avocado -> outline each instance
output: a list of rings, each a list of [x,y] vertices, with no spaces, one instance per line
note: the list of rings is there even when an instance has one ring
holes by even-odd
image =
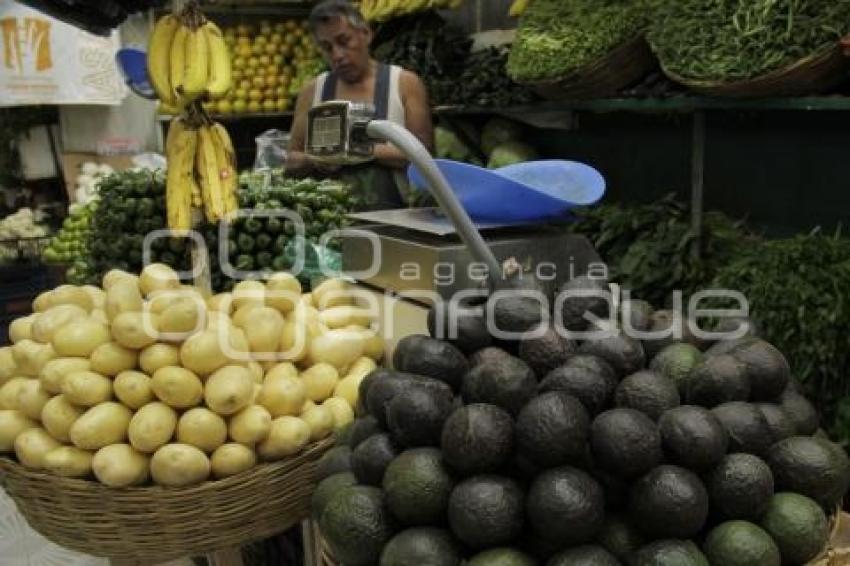
[[[812,404],[801,394],[788,390],[782,394],[780,401],[780,406],[792,423],[798,435],[813,435],[819,426],[819,418],[817,412]]]
[[[771,536],[779,549],[783,564],[807,564],[818,555],[826,546],[830,533],[828,520],[820,506],[810,498],[796,493],[785,492],[775,494],[770,500],[759,525]]]
[[[524,524],[524,494],[519,485],[512,479],[495,475],[480,475],[468,478],[456,486],[450,495],[448,509],[448,521],[452,531],[457,538],[472,549],[479,549],[508,544],[518,537],[522,532]]]
[[[469,371],[464,379],[462,394],[465,403],[489,403],[502,407],[514,416],[534,396],[537,388],[537,380],[533,371],[525,362],[512,356],[492,363],[479,364]]]
[[[437,448],[414,448],[403,452],[390,463],[384,474],[383,487],[388,508],[395,518],[405,525],[424,526],[442,523],[445,519],[449,496],[454,486],[454,481],[443,460],[442,453]]]
[[[424,376],[390,370],[386,370],[375,377],[367,392],[366,404],[369,414],[375,417],[383,428],[387,428],[387,410],[390,403],[395,396],[404,391],[414,388],[425,388],[451,397],[452,392],[450,387],[442,381]]]
[[[756,406],[764,416],[770,429],[773,443],[797,434],[796,429],[793,423],[786,412],[781,406],[773,403],[757,403]]]
[[[598,373],[584,368],[565,365],[554,370],[545,377],[537,389],[542,393],[553,391],[563,391],[576,397],[584,406],[590,415],[594,416],[608,407],[618,384],[616,376],[606,373]]]
[[[376,486],[381,485],[386,467],[397,455],[397,451],[388,434],[382,433],[371,436],[358,445],[353,451],[351,457],[351,463],[352,471],[360,484]]]
[[[366,439],[376,434],[383,432],[376,418],[370,415],[358,418],[352,421],[350,444],[352,451]]]
[[[520,411],[516,423],[516,439],[518,451],[535,463],[544,467],[551,467],[565,464],[580,457],[586,450],[590,427],[590,419],[584,407],[575,397],[561,391],[552,391],[541,395],[533,399]]]
[[[484,551],[474,556],[464,564],[467,566],[536,566],[537,564],[534,559],[520,550],[514,548],[504,547],[499,547]]]
[[[353,429],[353,421],[337,429],[334,433],[334,446],[350,446]]]
[[[652,333],[661,333],[666,331],[667,335],[661,338],[644,339],[642,343],[645,350],[647,360],[651,360],[663,349],[673,344],[681,342],[687,343],[692,345],[700,350],[704,350],[708,345],[704,340],[696,337],[693,333],[689,323],[686,319],[678,321],[679,315],[675,311],[669,310],[657,310],[652,315],[652,324],[649,330]],[[677,336],[675,332],[671,333],[671,327],[677,326],[681,323],[681,335]]]
[[[443,424],[453,409],[453,403],[454,399],[450,392],[412,387],[397,394],[390,402],[387,408],[388,429],[394,441],[402,447],[431,446],[439,446]]]
[[[773,476],[769,467],[764,461],[754,455],[742,453],[733,453],[725,456],[721,461],[706,477],[706,486],[708,490],[713,513],[722,520],[736,519],[757,520],[764,512],[774,492]]]
[[[345,472],[332,475],[319,481],[313,493],[311,504],[311,515],[317,521],[321,516],[330,499],[340,490],[344,488],[356,485],[356,479],[352,472]]]
[[[323,535],[336,559],[348,566],[367,566],[377,563],[384,546],[392,536],[394,528],[390,517],[385,505],[383,495],[379,488],[364,486],[353,486],[339,490],[328,502],[319,520],[319,525]]]
[[[654,311],[652,307],[647,301],[636,299],[631,299],[620,302],[620,308],[621,318],[623,325],[628,321],[630,330],[647,331],[652,327],[653,322],[652,318]]]
[[[561,335],[552,325],[548,325],[545,332],[542,336],[528,337],[523,337],[520,341],[518,352],[521,359],[532,368],[538,378],[542,379],[551,371],[565,363],[577,350],[577,345],[571,340]]]
[[[624,478],[602,469],[596,465],[592,465],[583,467],[603,486],[606,497],[606,509],[619,511],[628,507],[628,499],[632,480]],[[576,467],[582,467],[581,464]]]
[[[639,549],[632,562],[633,566],[709,566],[708,560],[695,543],[689,540],[669,539],[662,539],[650,543]]]
[[[602,529],[596,537],[597,542],[623,563],[625,563],[634,556],[637,551],[644,545],[645,540],[638,530],[630,523],[626,515],[620,513],[606,514]]]
[[[740,316],[734,316],[736,317],[721,318],[712,331],[718,333],[728,333],[730,334],[739,330],[743,324],[747,324],[747,328],[746,332],[742,338],[757,338],[759,334],[759,330],[757,322],[751,318]]]
[[[471,369],[479,365],[496,362],[513,356],[510,353],[503,349],[495,346],[490,346],[479,350],[469,356],[469,364]]]
[[[448,531],[438,528],[420,527],[405,530],[395,535],[387,544],[381,554],[379,566],[407,566],[420,564],[432,566],[461,566],[461,557],[457,545]]]
[[[633,485],[629,505],[629,513],[632,521],[641,532],[651,538],[691,538],[698,534],[706,522],[709,510],[709,498],[704,485],[697,475],[682,467],[671,465],[661,465],[653,469],[643,476]]]
[[[595,417],[591,427],[591,445],[594,461],[603,469],[620,477],[630,478],[645,473],[660,463],[662,459],[662,447],[660,433],[655,423],[642,413],[633,409],[618,408],[606,411]]]
[[[770,448],[766,460],[773,473],[776,491],[790,491],[804,495],[813,499],[830,512],[842,499],[847,489],[850,476],[850,465],[846,454],[842,448],[827,440],[803,436],[795,436],[777,442]]]
[[[427,323],[430,336],[434,338],[446,341],[458,348],[462,352],[468,355],[491,345],[492,339],[487,328],[484,308],[480,306],[475,307],[440,301],[429,309]]]
[[[607,361],[615,370],[620,377],[632,374],[645,367],[646,358],[640,341],[634,339],[620,332],[614,335],[605,338],[591,339],[584,342],[579,349],[579,353],[599,356]]]
[[[619,560],[604,548],[597,545],[583,545],[566,550],[553,557],[548,561],[546,566],[620,566]]]
[[[664,412],[678,406],[680,402],[678,390],[673,382],[660,374],[649,370],[643,370],[628,376],[621,381],[616,390],[614,396],[616,406],[635,409],[641,411],[652,419],[657,421]]]
[[[766,454],[773,442],[773,433],[763,414],[756,405],[750,403],[736,402],[729,402],[715,407],[712,412],[722,424],[729,438],[728,452],[742,452],[762,456]]]
[[[510,414],[495,405],[485,404],[473,404],[455,410],[445,422],[441,437],[441,446],[445,461],[451,469],[464,476],[497,471],[511,459],[515,444],[514,424]]]
[[[403,355],[394,356],[394,368],[399,371],[429,377],[446,383],[455,391],[459,390],[464,376],[469,369],[468,361],[461,351],[449,343],[426,336],[414,336],[405,337],[399,344],[396,351],[404,344]]]
[[[563,365],[565,367],[585,369],[593,373],[601,375],[607,379],[611,380],[618,381],[618,376],[612,365],[604,359],[598,356],[587,354],[576,354],[568,359]]]
[[[420,334],[412,334],[404,337],[398,341],[394,349],[392,360],[394,369],[398,371],[402,371],[401,368],[404,364],[411,350],[412,350],[421,342],[429,338],[428,336]]]
[[[543,538],[567,546],[590,542],[602,529],[605,512],[605,498],[603,488],[588,474],[580,469],[568,466],[546,470],[531,483],[527,496],[526,509],[528,520],[533,530]]]
[[[653,358],[649,365],[649,369],[659,373],[675,383],[680,393],[684,398],[686,381],[691,372],[703,359],[703,353],[693,345],[685,343],[674,343],[664,348]]]
[[[769,534],[760,527],[750,522],[737,520],[723,522],[709,532],[703,545],[703,552],[712,565],[735,566],[781,566],[781,557],[778,547]]]
[[[726,431],[722,424],[712,412],[702,407],[684,405],[669,410],[662,415],[659,421],[659,428],[665,455],[673,463],[698,472],[712,467],[718,463],[727,452],[728,440]]]
[[[756,340],[742,344],[729,353],[744,365],[746,375],[750,384],[750,398],[755,401],[770,401],[776,399],[785,389],[791,377],[790,367],[784,355],[772,345],[762,340]]]
[[[685,383],[685,399],[688,404],[697,405],[709,408],[731,401],[747,401],[750,389],[743,365],[730,355],[720,355],[718,356],[707,356],[702,362],[695,366]]]
[[[511,335],[524,333],[536,328],[542,323],[549,319],[548,306],[544,295],[536,291],[527,291],[509,290],[507,291],[500,291],[490,296],[487,306],[487,314],[492,313],[495,332],[490,333],[496,338],[515,342],[518,338]]]
[[[358,387],[358,406],[362,406],[365,409],[369,409],[366,405],[366,400],[368,396],[368,392],[373,382],[378,378],[382,376],[391,374],[391,370],[384,368],[376,368],[376,369],[368,373],[360,383]],[[368,410],[361,412],[359,410],[358,414],[363,414],[363,412],[368,412]]]
[[[316,481],[320,481],[330,476],[338,473],[351,471],[351,455],[352,451],[349,446],[336,446],[325,452],[316,464]]]
[[[705,356],[715,356],[731,354],[736,349],[742,346],[756,341],[758,339],[750,335],[734,339],[724,339],[716,342],[704,352]]]
[[[569,280],[560,287],[557,298],[563,297],[561,311],[563,328],[573,331],[584,331],[589,325],[590,320],[585,317],[586,313],[600,318],[607,318],[610,311],[610,300],[600,295],[601,292],[608,292],[608,286],[606,281],[593,278],[583,275]],[[581,296],[581,292],[594,292],[597,294],[590,296]]]

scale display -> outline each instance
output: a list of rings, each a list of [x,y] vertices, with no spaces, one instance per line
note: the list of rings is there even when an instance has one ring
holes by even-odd
[[[332,150],[341,149],[343,132],[342,129],[342,117],[338,115],[333,115],[324,117],[317,117],[313,119],[311,131],[311,147],[320,150]]]

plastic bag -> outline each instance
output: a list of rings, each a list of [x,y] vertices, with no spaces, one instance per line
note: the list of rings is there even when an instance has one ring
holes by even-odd
[[[257,149],[254,166],[254,170],[264,170],[285,168],[287,155],[287,151],[290,139],[290,134],[276,129],[271,129],[264,132],[255,138]]]
[[[304,252],[304,265],[297,277],[305,288],[312,288],[313,283],[328,277],[340,276],[342,271],[342,254],[338,251],[295,237],[288,243],[284,253],[289,265],[294,265],[298,248],[298,242],[302,241]]]

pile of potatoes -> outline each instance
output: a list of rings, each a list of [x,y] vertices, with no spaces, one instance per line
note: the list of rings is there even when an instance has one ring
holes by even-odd
[[[352,290],[342,280],[328,280],[304,295],[297,279],[286,273],[273,274],[267,281],[243,281],[230,293],[208,296],[195,287],[182,285],[174,271],[163,264],[151,264],[139,276],[116,270],[105,275],[101,287],[65,285],[36,297],[32,315],[15,320],[9,328],[11,346],[0,348],[0,453],[13,453],[24,467],[73,478],[93,478],[110,487],[140,486],[150,482],[177,488],[241,473],[261,462],[276,461],[299,453],[309,442],[318,441],[353,419],[360,382],[382,359],[385,343],[370,327],[374,319],[368,309],[356,307]]]

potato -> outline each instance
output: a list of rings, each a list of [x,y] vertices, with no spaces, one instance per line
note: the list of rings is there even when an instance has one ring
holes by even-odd
[[[113,402],[105,402],[90,408],[74,422],[70,429],[69,436],[73,444],[79,448],[90,450],[97,450],[107,445],[120,443],[126,440],[127,432],[132,415],[131,410],[119,403]]]
[[[298,376],[298,371],[294,364],[290,362],[282,362],[276,364],[266,372],[264,380],[273,379],[284,377],[297,378]]]
[[[372,330],[368,330],[363,335],[365,338],[363,352],[364,356],[366,356],[377,362],[383,359],[386,353],[386,343],[383,336]]]
[[[306,390],[307,398],[316,402],[321,402],[331,396],[339,380],[339,375],[336,369],[332,365],[324,363],[320,363],[310,367],[301,374]]]
[[[309,357],[315,363],[325,363],[333,365],[338,371],[348,367],[363,355],[365,339],[362,333],[354,332],[347,330],[332,330],[320,336],[317,336],[310,341]]]
[[[137,284],[134,280],[124,279],[116,282],[106,290],[105,312],[110,321],[114,321],[117,316],[122,313],[143,311],[144,303]]]
[[[183,343],[180,349],[180,362],[183,367],[203,377],[208,376],[228,363],[228,359],[223,350],[222,345],[227,338],[227,333],[209,329],[192,336]]]
[[[161,312],[157,326],[159,331],[174,336],[165,336],[162,338],[172,341],[183,341],[191,335],[205,328],[206,324],[206,307],[201,297],[180,296]]]
[[[14,451],[14,447],[15,439],[25,430],[38,428],[38,422],[28,418],[21,411],[4,409],[0,411],[0,453],[8,453]]]
[[[104,310],[100,309],[93,309],[90,314],[90,319],[105,325],[109,326],[109,320]]]
[[[173,408],[184,409],[196,406],[203,400],[204,387],[200,379],[191,371],[181,367],[167,366],[156,371],[152,377],[151,387],[157,398]]]
[[[232,327],[229,331],[228,342],[229,340],[229,347],[225,352],[230,361],[246,363],[255,359],[251,351],[250,345],[244,331],[240,328],[236,327]],[[276,351],[272,356],[277,357]]]
[[[229,432],[230,438],[237,442],[248,445],[252,445],[265,439],[269,432],[272,419],[271,415],[267,409],[260,405],[253,404],[247,407],[232,416],[229,422]]]
[[[19,374],[23,376],[32,377],[38,377],[41,371],[47,362],[57,357],[54,348],[49,344],[42,344],[26,339],[19,342],[12,347],[13,357]]]
[[[158,337],[158,316],[152,313],[132,312],[123,312],[115,317],[112,321],[111,331],[114,340],[124,347],[135,349],[142,349],[156,342]]]
[[[17,366],[15,362],[12,347],[8,346],[0,347],[0,386],[17,374]]]
[[[91,371],[78,371],[67,375],[62,385],[62,393],[68,401],[76,405],[84,407],[92,407],[110,400],[113,394],[113,383],[109,378]]]
[[[334,429],[338,429],[346,425],[354,420],[354,414],[353,407],[344,398],[338,397],[330,397],[322,404],[332,413],[334,424]]]
[[[300,417],[307,424],[310,429],[310,441],[316,441],[325,438],[333,432],[335,423],[333,414],[327,406],[323,405],[318,405],[305,411]]]
[[[306,412],[311,409],[317,406],[317,404],[311,400],[307,399],[305,402],[302,406],[299,412],[299,416],[301,416]]]
[[[116,443],[99,449],[95,454],[92,460],[92,469],[98,481],[110,487],[119,488],[142,485],[147,481],[149,473],[149,461],[147,456],[139,452],[129,445]]]
[[[251,323],[254,315],[254,311],[261,308],[265,308],[262,304],[256,303],[247,303],[235,311],[232,317],[232,322],[236,327],[243,328]]]
[[[194,446],[208,453],[212,452],[227,440],[228,429],[227,424],[222,417],[206,408],[198,407],[189,410],[180,417],[177,427],[177,438],[178,442]]]
[[[296,316],[291,316],[285,322],[281,335],[281,341],[279,350],[284,358],[296,362],[300,362],[306,357],[309,352],[309,345],[311,338],[310,334],[305,323],[299,321]]]
[[[289,416],[283,416],[273,420],[268,437],[257,445],[257,452],[264,461],[275,461],[299,453],[309,442],[311,431],[309,426],[300,418]]]
[[[31,378],[23,377],[13,377],[6,382],[3,386],[0,386],[0,410],[5,409],[19,410],[18,393],[23,386],[31,381],[36,381]]]
[[[92,353],[90,357],[91,367],[92,371],[108,376],[113,377],[124,371],[132,370],[136,367],[139,357],[136,351],[122,346],[116,342],[107,342],[98,346]]]
[[[253,391],[252,398],[250,404],[259,404],[259,401],[262,390],[262,385],[258,384],[259,383],[254,383],[253,387]]]
[[[91,365],[90,360],[83,358],[55,358],[45,364],[40,374],[40,381],[43,388],[49,393],[55,395],[61,393],[62,389],[62,384],[66,375],[78,371],[87,371],[91,369]]]
[[[49,290],[41,293],[33,300],[32,305],[32,309],[34,313],[40,313],[45,311],[52,306],[50,296],[53,291]]]
[[[126,282],[130,282],[137,286],[138,285],[139,276],[117,269],[112,269],[103,276],[102,283],[102,288],[108,293],[111,288],[116,284],[123,281]]]
[[[151,375],[161,368],[168,366],[176,366],[180,364],[180,351],[178,347],[171,344],[156,343],[147,347],[140,352],[138,358],[138,365],[146,374]]]
[[[251,310],[249,323],[243,326],[251,352],[266,354],[272,356],[276,354],[281,340],[284,323],[284,317],[276,310],[269,307],[261,307]]]
[[[61,442],[70,442],[70,430],[72,426],[83,414],[86,410],[70,403],[64,395],[57,395],[47,401],[42,410],[40,418],[44,427],[53,437]]]
[[[49,451],[45,454],[43,464],[44,469],[53,474],[64,477],[79,478],[84,478],[90,475],[92,471],[92,462],[93,456],[92,452],[84,450],[71,446],[60,446]]]
[[[356,407],[359,399],[359,388],[360,384],[365,377],[365,375],[349,375],[338,382],[333,393],[333,397],[338,397],[344,399],[352,407]]]
[[[51,342],[57,355],[67,357],[89,357],[97,347],[110,341],[110,332],[106,325],[95,321],[89,318],[70,322],[59,329],[55,332]]]
[[[141,372],[135,371],[126,371],[117,375],[113,382],[113,387],[115,395],[123,404],[132,409],[136,410],[153,401],[155,397],[151,384],[151,378],[147,375]]]
[[[254,378],[250,371],[243,366],[230,365],[219,369],[208,378],[204,390],[204,398],[208,407],[220,415],[232,415],[249,404],[253,394]]]
[[[244,306],[248,304],[256,304],[260,306],[264,306],[265,290],[265,285],[258,281],[247,280],[239,282],[235,285],[231,293],[233,300],[233,308],[237,311]]]
[[[174,443],[163,446],[153,455],[150,465],[153,480],[158,484],[169,487],[184,487],[201,483],[207,479],[210,473],[210,462],[206,455],[200,449],[186,444]]]
[[[236,443],[228,443],[222,445],[215,450],[211,457],[211,470],[214,477],[219,479],[232,476],[248,470],[256,465],[257,461],[256,455],[252,449],[242,444]]]
[[[47,453],[55,448],[62,445],[55,439],[43,428],[28,428],[16,436],[14,443],[14,448],[17,459],[23,466],[32,469],[43,469],[44,465],[44,458]]]
[[[88,292],[81,287],[70,285],[61,285],[52,291],[49,298],[51,306],[64,305],[74,305],[84,309],[86,313],[90,312],[94,307],[94,301]]]
[[[299,300],[301,296],[302,290],[301,284],[296,277],[289,273],[282,272],[273,274],[266,283],[265,304],[284,314],[292,311]]]
[[[50,395],[43,389],[39,380],[31,379],[19,386],[17,397],[17,404],[18,410],[22,411],[27,417],[36,420],[40,420],[43,408],[50,399]]]
[[[207,299],[208,310],[222,313],[229,316],[233,311],[232,295],[229,293],[219,293]]]
[[[180,283],[177,273],[170,267],[161,263],[155,263],[146,265],[139,277],[138,286],[142,294],[146,296],[155,291],[174,289],[179,289]]]
[[[37,316],[31,327],[31,332],[32,340],[45,344],[51,341],[56,331],[63,326],[71,322],[88,318],[88,312],[79,306],[66,304],[53,306]]]
[[[260,394],[259,403],[268,410],[273,417],[297,415],[307,398],[306,388],[304,383],[301,379],[293,377],[278,377],[273,379],[266,379],[264,383]]]
[[[85,285],[81,287],[92,299],[93,309],[104,309],[106,296],[105,291],[98,287],[93,285]]]
[[[378,368],[376,361],[370,357],[364,356],[355,361],[349,368],[346,377],[353,376],[363,376],[367,375]]]
[[[319,313],[319,318],[321,322],[331,329],[335,329],[347,327],[352,325],[365,328],[369,326],[371,322],[378,315],[369,309],[347,305],[334,307],[324,310]]]
[[[8,330],[9,338],[13,344],[25,339],[32,339],[32,327],[38,316],[36,313],[28,316],[15,319],[9,326]]]
[[[307,293],[302,295],[299,301],[299,304],[306,306],[316,307],[314,302],[312,293]]]
[[[170,442],[174,435],[178,419],[176,411],[164,403],[158,402],[152,402],[140,408],[131,418],[128,429],[128,436],[129,442],[136,450],[146,453],[153,453],[160,447]]]
[[[251,372],[253,377],[256,384],[262,384],[265,376],[265,371],[263,367],[259,362],[255,361],[251,361],[246,364],[247,369]]]
[[[332,307],[348,305],[352,304],[353,300],[348,283],[336,278],[331,278],[324,281],[312,290],[312,299],[315,306],[320,310],[325,310]]]

